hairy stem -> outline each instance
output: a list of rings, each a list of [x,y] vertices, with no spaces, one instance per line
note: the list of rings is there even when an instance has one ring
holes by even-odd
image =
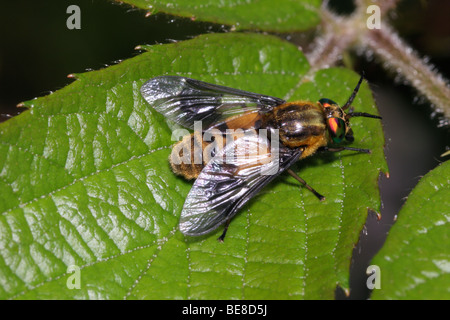
[[[350,18],[346,19],[338,16],[328,10],[325,2],[321,9],[323,34],[315,39],[314,46],[314,50],[306,54],[306,55],[311,66],[311,72],[314,72],[320,69],[327,68],[334,65],[337,61],[341,59],[343,52],[351,46],[357,37],[355,33],[356,29],[353,24],[357,19]]]
[[[382,24],[380,29],[373,29],[360,38],[360,42],[371,50],[383,61],[385,66],[399,73],[413,86],[431,102],[436,112],[441,113],[448,119],[446,121],[442,121],[442,125],[446,124],[450,118],[450,87],[448,81],[439,74],[435,68],[419,57],[417,53],[410,47],[386,24]]]
[[[366,11],[368,5],[375,4],[380,6],[381,20],[387,19],[383,15],[396,6],[399,0],[381,0],[377,1],[363,0],[356,0],[357,7],[355,11],[350,17],[341,17],[328,10],[325,2],[322,8],[322,24],[323,32],[322,36],[316,39],[313,51],[306,54],[313,71],[331,66],[341,59],[343,52],[356,45],[360,47],[367,53],[373,53],[381,59],[384,66],[402,77],[430,101],[436,114],[443,114],[444,117],[439,125],[448,125],[450,121],[450,87],[448,81],[437,72],[434,67],[419,57],[417,53],[403,41],[387,23],[381,23],[381,29],[369,29],[365,23],[368,16]]]

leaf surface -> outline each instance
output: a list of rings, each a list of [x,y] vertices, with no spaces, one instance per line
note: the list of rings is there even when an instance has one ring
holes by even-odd
[[[162,12],[176,16],[185,17],[197,20],[221,24],[233,25],[237,30],[248,29],[255,29],[268,31],[287,32],[302,31],[316,26],[320,23],[319,11],[321,0],[282,0],[278,1],[264,0],[251,0],[247,1],[239,0],[215,1],[191,0],[179,0],[175,1],[163,0],[125,0],[124,2],[139,8],[147,10],[154,13]]]
[[[450,223],[450,161],[447,161],[425,175],[411,193],[398,215],[398,220],[391,229],[385,244],[373,260],[372,264],[380,266],[381,287],[373,292],[372,299],[450,299],[450,251],[449,247]]]
[[[206,35],[184,42],[144,47],[147,52],[102,70],[80,74],[74,83],[50,95],[26,102],[31,109],[0,125],[0,298],[27,299],[248,299],[332,299],[337,283],[347,289],[351,254],[367,216],[368,208],[378,209],[380,204],[377,182],[380,170],[386,171],[383,149],[384,141],[380,122],[374,119],[354,118],[351,123],[355,134],[353,146],[372,149],[372,154],[359,154],[351,151],[318,154],[295,165],[292,169],[327,198],[322,203],[290,176],[281,175],[249,202],[233,220],[224,243],[216,241],[222,230],[197,238],[186,238],[177,230],[178,218],[191,183],[172,173],[167,160],[173,143],[171,138],[173,125],[147,105],[138,91],[145,81],[159,75],[179,75],[291,100],[300,99],[316,101],[324,96],[344,104],[359,79],[358,75],[349,70],[334,68],[311,74],[305,56],[294,46],[270,35],[229,33]],[[353,104],[357,111],[377,113],[370,90],[365,82]],[[71,289],[78,278],[81,289]],[[73,271],[71,265],[79,268],[79,279]]]

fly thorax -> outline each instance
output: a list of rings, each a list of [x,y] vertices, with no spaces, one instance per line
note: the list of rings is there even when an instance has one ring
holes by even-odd
[[[323,136],[325,132],[325,121],[323,111],[314,104],[301,102],[295,103],[289,103],[276,108],[273,111],[273,127],[279,129],[279,134],[281,142],[285,145],[292,148],[309,145],[311,140],[318,136]]]

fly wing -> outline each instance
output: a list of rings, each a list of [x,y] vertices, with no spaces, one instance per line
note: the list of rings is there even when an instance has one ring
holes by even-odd
[[[281,146],[280,148],[271,145],[267,138],[252,133],[250,136],[246,135],[225,146],[203,169],[189,193],[186,200],[181,214],[179,228],[184,235],[197,236],[211,232],[232,217],[257,193],[266,185],[286,169],[290,167],[301,156],[301,151],[294,151]]]
[[[203,128],[208,128],[215,124],[222,122],[228,117],[250,112],[269,111],[275,106],[280,105],[286,101],[273,97],[240,90],[204,82],[184,77],[176,76],[160,76],[149,80],[141,88],[141,93],[145,100],[156,110],[170,119],[185,127],[193,129],[194,121],[202,121]]]

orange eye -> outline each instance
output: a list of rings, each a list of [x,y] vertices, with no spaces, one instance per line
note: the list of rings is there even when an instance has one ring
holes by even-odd
[[[332,105],[337,105],[335,101],[325,98],[323,98],[319,100],[319,103],[325,108],[327,108],[331,106]]]
[[[339,143],[344,139],[345,135],[345,129],[346,125],[344,120],[340,118],[333,117],[327,119],[327,123],[329,132],[332,139],[334,143]]]

